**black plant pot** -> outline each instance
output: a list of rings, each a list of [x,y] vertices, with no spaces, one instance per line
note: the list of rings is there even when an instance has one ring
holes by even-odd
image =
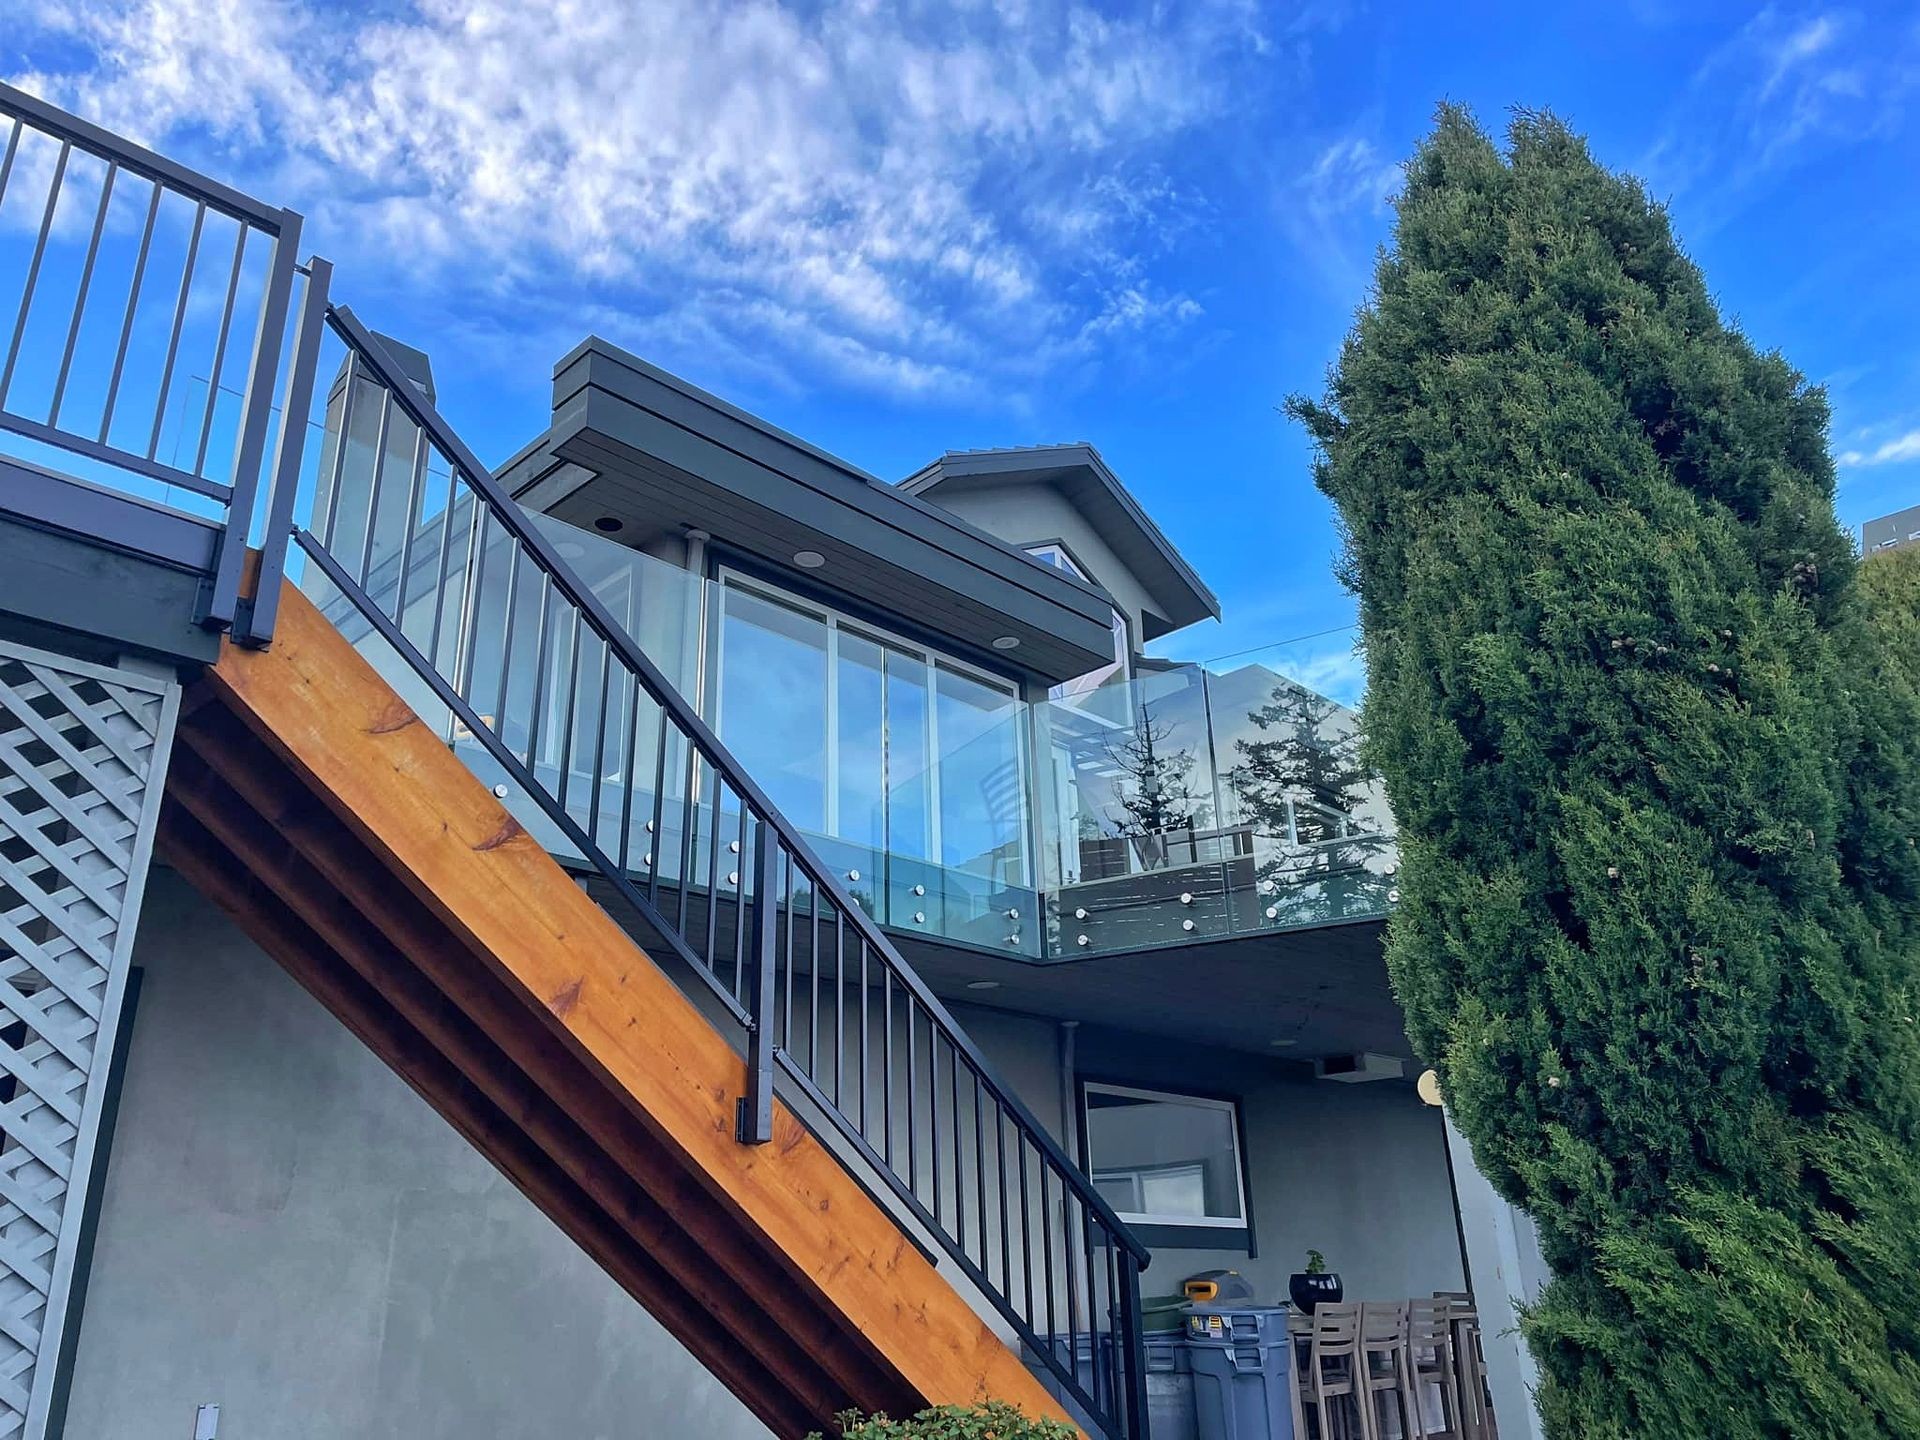
[[[1340,1303],[1344,1293],[1341,1277],[1336,1273],[1294,1273],[1289,1278],[1289,1293],[1293,1305],[1303,1313],[1312,1314],[1319,1303]]]

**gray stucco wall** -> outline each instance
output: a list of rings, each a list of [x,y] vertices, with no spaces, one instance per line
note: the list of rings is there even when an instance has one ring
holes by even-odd
[[[135,958],[145,970],[74,1372],[69,1435],[128,1440],[188,1430],[198,1403],[220,1402],[223,1436],[452,1438],[555,1433],[579,1440],[677,1432],[746,1440],[766,1433],[706,1371],[397,1078],[171,871],[154,875]],[[1083,1076],[1236,1095],[1244,1100],[1258,1253],[1159,1247],[1145,1292],[1166,1293],[1195,1271],[1224,1266],[1248,1274],[1262,1300],[1278,1300],[1309,1246],[1323,1250],[1355,1298],[1399,1298],[1463,1284],[1440,1118],[1401,1083],[1343,1086],[1306,1079],[1300,1066],[1083,1027],[1075,1040]],[[1050,1129],[1063,1127],[1060,1032],[1054,1022],[967,1006],[958,1015],[988,1059]]]
[[[1338,1083],[1312,1079],[1309,1066],[1173,1043],[1142,1034],[1080,1026],[1074,1036],[1075,1068],[1082,1078],[1229,1096],[1242,1102],[1256,1252],[1159,1244],[1144,1283],[1144,1293],[1177,1293],[1181,1279],[1205,1269],[1231,1268],[1248,1277],[1261,1301],[1284,1300],[1288,1276],[1303,1266],[1308,1248],[1318,1249],[1342,1275],[1351,1299],[1397,1300],[1466,1287],[1442,1113],[1422,1103],[1409,1082]],[[1077,1118],[1063,1125],[1061,1036],[1056,1022],[973,1006],[953,1008],[985,1057],[1071,1155],[1079,1156]]]
[[[1062,541],[1089,573],[1089,578],[1106,589],[1128,621],[1133,645],[1138,649],[1142,642],[1141,612],[1153,604],[1145,588],[1072,504],[1049,485],[1015,484],[951,493],[939,489],[927,498],[1016,547],[1052,540]]]
[[[134,960],[145,968],[75,1365],[67,1434],[92,1440],[139,1440],[191,1434],[197,1404],[219,1402],[222,1440],[562,1436],[575,1440],[674,1434],[747,1440],[768,1433],[669,1335],[358,1041],[172,872],[155,870]]]

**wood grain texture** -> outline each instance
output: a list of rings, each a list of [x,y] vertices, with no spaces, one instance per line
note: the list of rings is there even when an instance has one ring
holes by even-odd
[[[378,1011],[344,1016],[362,1032],[384,1025],[378,1051],[470,1136],[492,1124],[508,1143],[480,1145],[780,1434],[836,1401],[872,1409],[1005,1398],[1031,1413],[1066,1417],[1023,1364],[786,1106],[778,1106],[771,1145],[744,1147],[734,1140],[734,1103],[746,1084],[745,1064],[725,1038],[522,828],[298,591],[286,587],[273,646],[264,652],[225,647],[184,727],[193,757],[181,768],[172,836],[247,862],[255,881],[216,896],[329,1003]],[[660,1292],[685,1287],[688,1266],[703,1258],[725,1328],[704,1328]],[[645,1239],[653,1270],[616,1269],[608,1226]],[[751,1364],[715,1353],[721,1344],[758,1350]],[[243,914],[247,891],[263,891],[264,918]]]

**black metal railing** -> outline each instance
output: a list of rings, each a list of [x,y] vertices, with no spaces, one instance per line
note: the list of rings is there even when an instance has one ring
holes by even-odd
[[[61,452],[78,476],[217,521],[221,530],[196,619],[247,644],[268,644],[290,555],[337,623],[383,655],[387,675],[425,713],[443,709],[454,749],[543,824],[550,845],[597,870],[605,900],[665,955],[686,964],[744,1029],[748,1079],[737,1119],[743,1144],[770,1138],[776,1070],[857,1168],[865,1168],[991,1304],[1090,1430],[1122,1440],[1146,1436],[1138,1282],[1147,1255],[1082,1172],[1012,1092],[848,890],[783,817],[550,538],[509,499],[378,341],[348,310],[329,307],[330,266],[296,262],[300,220],[6,86],[0,89],[0,256],[20,278],[17,306],[0,308],[0,431]],[[240,594],[246,543],[256,525],[262,554],[252,598]],[[338,348],[343,362],[323,395],[316,395],[323,349]]]
[[[275,477],[254,628],[271,630],[269,585],[279,576],[290,537],[310,561],[303,580],[344,628],[399,655],[420,709],[444,708],[452,742],[478,771],[538,809],[552,847],[585,860],[648,936],[698,975],[745,1030],[749,1081],[737,1119],[744,1144],[769,1139],[777,1068],[997,1311],[1091,1429],[1131,1440],[1146,1433],[1138,1280],[1148,1255],[1083,1173],[991,1068],[935,995],[592,589],[580,581],[549,537],[511,501],[378,340],[348,309],[324,312],[344,358],[307,431],[320,433],[309,498],[296,503],[290,466]],[[305,314],[293,388],[311,395],[316,360],[308,343]]]
[[[265,466],[301,230],[301,216],[266,204],[0,83],[0,236],[14,249],[21,281],[16,304],[0,303],[0,430],[84,459],[94,478],[151,498],[199,497],[223,524],[197,621],[224,630],[235,621],[247,535]]]

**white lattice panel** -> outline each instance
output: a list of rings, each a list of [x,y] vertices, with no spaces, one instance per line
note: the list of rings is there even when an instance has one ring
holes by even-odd
[[[45,1419],[104,1090],[102,1070],[112,1052],[177,700],[175,685],[132,672],[103,668],[0,642],[0,1440],[41,1433]]]

